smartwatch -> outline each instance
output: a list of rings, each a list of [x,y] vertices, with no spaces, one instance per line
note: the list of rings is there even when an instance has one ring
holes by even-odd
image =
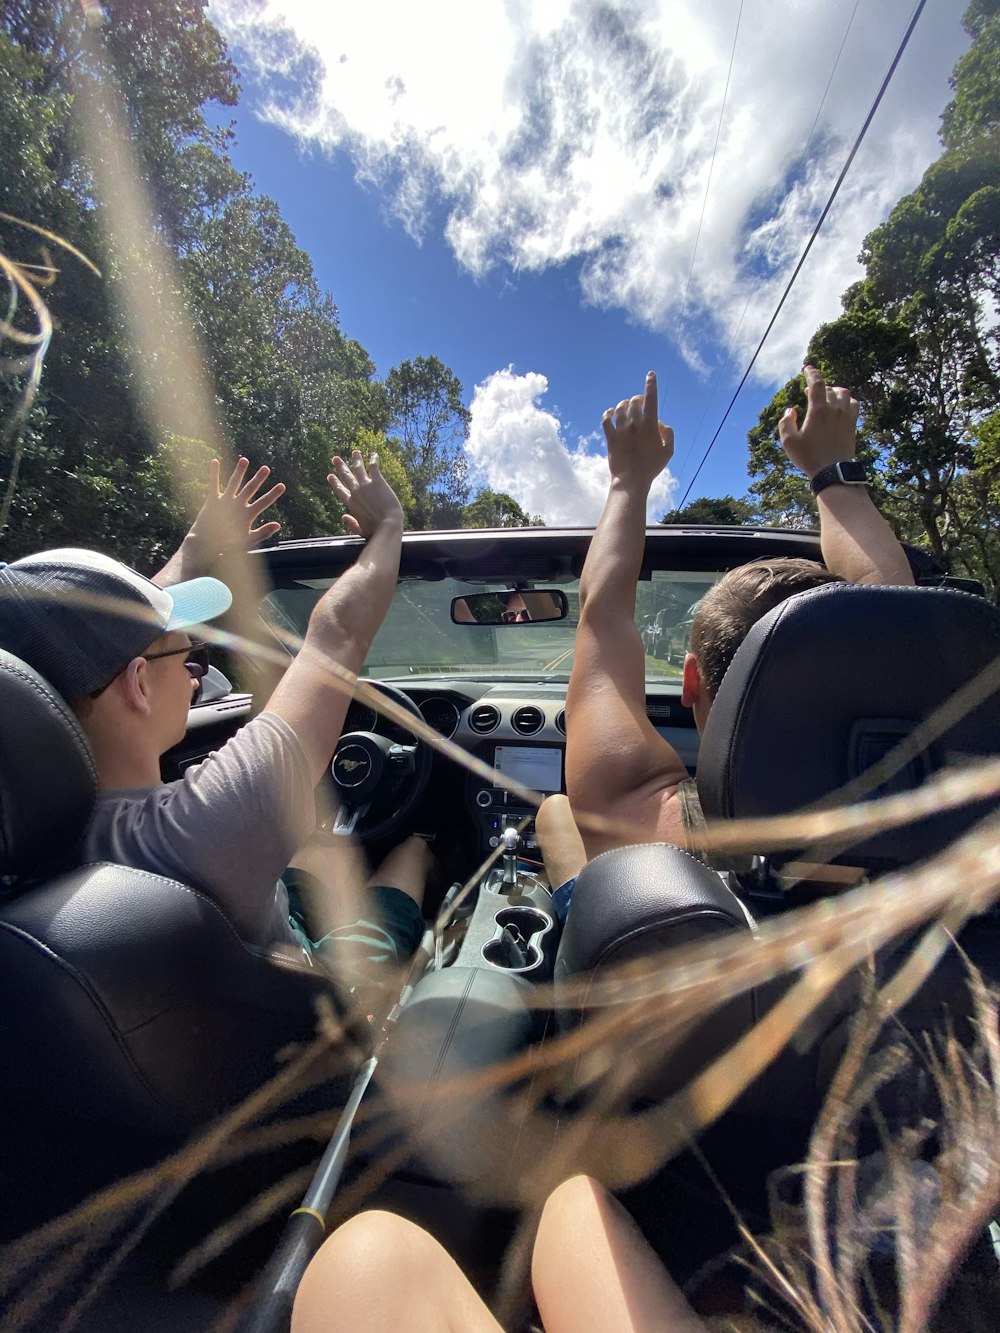
[[[832,485],[867,485],[867,475],[865,465],[856,459],[852,459],[835,463],[823,469],[813,476],[810,482],[810,489],[814,497]]]

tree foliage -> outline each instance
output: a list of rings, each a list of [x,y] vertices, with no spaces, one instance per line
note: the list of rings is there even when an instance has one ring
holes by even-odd
[[[876,500],[902,538],[926,549],[956,574],[983,579],[995,592],[1000,589],[1000,558],[996,506],[1000,461],[996,455],[996,409],[1000,396],[1000,70],[1000,2],[973,0],[964,17],[974,45],[958,63],[952,78],[954,97],[942,117],[943,152],[927,171],[917,189],[899,201],[887,220],[866,238],[861,255],[866,275],[842,296],[843,315],[820,328],[809,343],[808,358],[833,382],[850,386],[861,405],[858,453],[869,465]],[[776,440],[777,423],[788,404],[804,409],[804,384],[799,376],[778,391],[749,435],[751,490],[764,510],[801,523],[813,509],[807,489],[786,460]]]
[[[477,496],[474,501],[463,508],[461,526],[465,528],[492,528],[544,526],[544,521],[537,515],[531,516],[507,493],[484,489]]]
[[[401,362],[389,372],[385,382],[388,395],[390,436],[406,468],[414,496],[412,523],[415,529],[461,526],[461,512],[468,499],[467,465],[464,448],[471,416],[462,401],[462,385],[452,371],[434,355]]]
[[[2,545],[6,559],[49,544],[98,545],[147,568],[161,560],[181,535],[189,511],[176,479],[197,481],[209,450],[205,441],[158,437],[141,412],[137,370],[155,376],[159,367],[137,363],[116,314],[125,277],[117,255],[104,250],[101,208],[115,209],[115,199],[101,200],[76,124],[88,91],[114,72],[158,230],[174,260],[189,322],[184,332],[202,349],[231,451],[268,464],[288,488],[279,508],[284,536],[311,536],[340,530],[341,507],[324,482],[331,454],[376,448],[412,526],[458,525],[469,498],[463,447],[469,420],[458,378],[434,356],[403,362],[382,383],[365,348],[343,333],[332,297],[318,287],[309,256],[298,246],[276,203],[258,194],[229,158],[233,129],[217,125],[218,109],[236,106],[240,87],[222,38],[208,18],[206,0],[106,0],[100,34],[88,33],[80,0],[0,0],[0,210],[64,237],[99,264],[100,278],[60,252],[55,282],[44,293],[55,328],[38,399],[21,437],[22,464]],[[51,256],[35,234],[0,220],[0,252],[43,267]],[[23,385],[16,378],[0,381],[0,417],[6,419]],[[10,477],[13,441],[0,443],[0,483]],[[109,124],[96,152],[113,151],[114,128]]]
[[[722,497],[699,497],[682,508],[666,512],[659,521],[666,525],[686,524],[691,525],[752,525],[759,521],[759,511],[747,497],[739,498],[727,495]]]

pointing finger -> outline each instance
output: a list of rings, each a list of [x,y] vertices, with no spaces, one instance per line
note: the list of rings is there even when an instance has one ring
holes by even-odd
[[[644,400],[643,417],[646,422],[658,421],[658,390],[655,372],[651,370],[647,373]]]

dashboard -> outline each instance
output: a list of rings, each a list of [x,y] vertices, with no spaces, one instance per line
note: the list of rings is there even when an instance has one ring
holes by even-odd
[[[516,683],[442,679],[422,686],[393,679],[392,684],[404,690],[429,726],[498,772],[492,784],[466,770],[460,774],[458,795],[465,818],[474,831],[475,853],[482,856],[497,846],[505,826],[524,824],[524,843],[529,853],[535,848],[533,811],[504,786],[502,774],[545,794],[565,792],[566,684]],[[691,712],[681,705],[677,688],[647,694],[647,714],[661,736],[671,744],[692,772],[696,766],[698,737]],[[402,728],[380,716],[372,706],[355,699],[348,711],[344,731],[369,730],[396,740],[407,740]],[[431,780],[432,792],[445,777],[454,782],[457,765],[437,754]]]
[[[394,679],[390,682],[405,693],[430,727],[498,772],[546,794],[565,791],[566,685],[535,682],[491,682],[487,680],[439,678],[419,683]],[[436,754],[428,788],[428,811],[433,822],[440,827],[442,809],[460,811],[459,826],[451,831],[464,837],[470,855],[481,859],[497,846],[505,826],[522,825],[525,848],[529,856],[535,848],[533,811],[504,786],[500,776],[492,783],[463,769],[443,755]],[[186,739],[163,757],[163,780],[175,778],[219,747],[253,714],[250,695],[234,694],[215,702],[196,705],[191,710]],[[698,736],[691,713],[681,705],[678,687],[660,686],[646,694],[647,714],[661,736],[672,745],[692,773],[697,765]],[[371,731],[403,744],[413,740],[409,733],[357,698],[349,707],[343,732]]]

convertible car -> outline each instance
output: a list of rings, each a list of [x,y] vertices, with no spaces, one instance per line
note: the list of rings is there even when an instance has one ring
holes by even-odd
[[[737,1240],[736,1214],[755,1232],[768,1229],[767,1178],[804,1158],[810,1129],[846,1040],[861,981],[851,971],[780,1056],[761,1067],[692,1148],[684,1087],[786,995],[804,955],[679,1024],[658,1018],[656,985],[648,989],[648,1022],[635,1021],[635,992],[614,991],[623,975],[642,984],[670,973],[669,950],[704,950],[753,940],[768,920],[838,890],[789,868],[809,852],[793,835],[725,874],[668,845],[627,846],[591,862],[580,877],[565,927],[559,924],[539,862],[531,795],[564,791],[565,708],[589,530],[532,529],[405,534],[397,596],[374,643],[330,768],[336,831],[378,852],[412,830],[431,836],[443,874],[425,906],[428,930],[402,992],[368,1010],[317,970],[244,944],[199,889],[111,866],[74,866],[69,853],[95,796],[85,743],[58,699],[8,655],[0,654],[2,862],[7,894],[0,911],[3,1096],[3,1302],[19,1327],[210,1328],[226,1309],[260,1332],[286,1327],[296,1282],[325,1229],[363,1206],[392,1206],[437,1233],[484,1290],[492,1292],[520,1216],[555,1177],[602,1163],[673,1274],[683,1283]],[[646,645],[646,714],[695,774],[710,819],[756,818],[915,790],[949,767],[1000,750],[1000,706],[994,684],[949,713],[945,704],[994,665],[1000,613],[981,598],[947,588],[822,588],[791,600],[759,622],[737,654],[701,741],[682,700],[672,627],[688,624],[692,605],[726,569],[765,556],[821,557],[816,532],[661,527],[648,530],[635,621],[661,629]],[[294,652],[319,595],[357,556],[356,538],[284,542],[250,557],[258,578],[257,659],[226,658],[191,711],[187,738],[164,758],[165,777],[181,777],[251,717],[258,666]],[[820,857],[872,878],[938,855],[994,807],[987,799],[846,837]],[[962,968],[945,963],[902,1015],[909,1033],[965,1016]],[[987,905],[964,930],[964,949],[993,978],[1000,972],[996,919]],[[889,1119],[913,1114],[912,1087],[902,1078]],[[888,976],[909,936],[878,952],[876,968]]]

